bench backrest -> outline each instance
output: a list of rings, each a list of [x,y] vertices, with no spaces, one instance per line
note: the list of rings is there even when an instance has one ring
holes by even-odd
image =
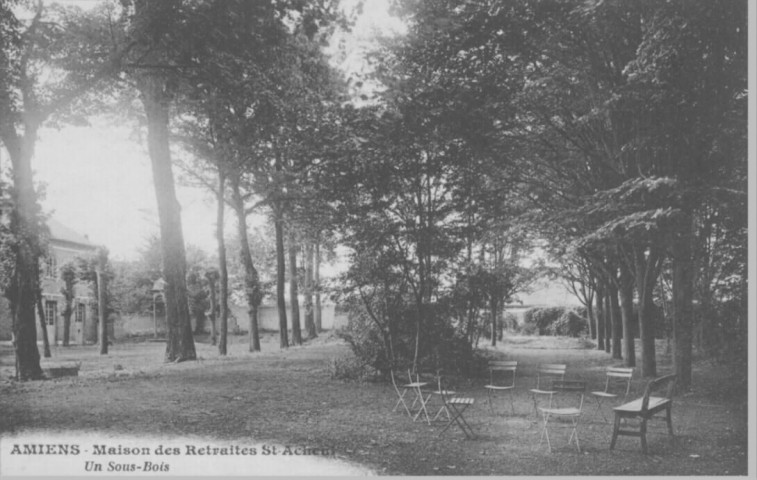
[[[647,383],[642,401],[641,411],[644,413],[648,410],[649,400],[653,393],[656,393],[664,390],[665,392],[661,397],[671,400],[672,399],[673,391],[675,385],[676,375],[674,374],[668,375],[651,380]]]
[[[557,377],[560,381],[564,378],[567,368],[567,364],[541,364],[537,369],[537,378],[536,389],[541,388],[541,382],[542,384],[541,376]]]

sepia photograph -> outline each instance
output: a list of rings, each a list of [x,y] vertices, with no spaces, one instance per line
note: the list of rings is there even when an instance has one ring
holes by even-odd
[[[455,476],[750,477],[757,475],[755,410],[757,351],[755,276],[757,272],[757,153],[755,149],[755,5],[747,0],[0,0],[0,478],[63,477]]]

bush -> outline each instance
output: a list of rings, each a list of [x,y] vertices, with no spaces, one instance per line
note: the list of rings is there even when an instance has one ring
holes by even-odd
[[[579,336],[588,332],[588,321],[584,318],[580,316],[574,311],[565,309],[558,319],[549,326],[548,330],[551,335],[560,336],[579,337]]]
[[[562,307],[549,307],[547,308],[532,308],[525,312],[524,319],[524,325],[529,326],[529,330],[532,330],[539,335],[546,335],[550,334],[550,328],[551,324],[557,321],[566,309]]]
[[[413,305],[394,314],[390,348],[388,332],[382,332],[370,318],[358,302],[351,305],[348,325],[336,334],[347,342],[356,358],[363,364],[376,370],[387,376],[390,369],[402,365],[411,365],[415,351],[415,316],[417,312]],[[419,345],[419,370],[426,371],[444,370],[445,372],[467,374],[478,368],[471,345],[452,325],[452,320],[443,309],[430,304],[427,318],[423,325]]]
[[[365,382],[372,374],[375,371],[367,365],[353,354],[339,357],[335,357],[330,360],[328,371],[331,379],[348,381]]]
[[[548,307],[546,308],[532,308],[525,312],[524,317],[524,323],[520,330],[524,334],[553,335],[577,337],[588,332],[588,322],[585,317],[581,312],[587,311],[582,307],[575,308],[565,307]]]
[[[505,312],[501,320],[502,324],[502,327],[506,330],[510,332],[517,332],[519,329],[518,321],[517,320],[517,316],[511,312]]]

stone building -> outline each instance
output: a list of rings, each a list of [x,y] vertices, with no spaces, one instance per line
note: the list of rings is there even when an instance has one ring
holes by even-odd
[[[48,254],[42,261],[41,267],[42,301],[44,313],[44,323],[47,329],[48,339],[51,345],[63,343],[64,321],[62,315],[65,305],[64,297],[61,292],[63,285],[59,273],[61,266],[77,258],[93,254],[97,247],[86,237],[74,231],[52,218],[47,221],[50,232],[50,237]],[[85,284],[76,284],[69,340],[69,344],[82,344],[90,338],[91,324],[97,320],[91,317],[90,305],[94,299],[90,287]],[[11,340],[12,322],[6,300],[3,296],[0,301],[0,340]],[[42,334],[38,317],[37,329],[38,341],[42,342]]]

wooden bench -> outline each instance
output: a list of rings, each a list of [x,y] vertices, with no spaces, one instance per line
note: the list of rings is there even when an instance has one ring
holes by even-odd
[[[610,447],[611,451],[615,446],[617,437],[621,435],[640,437],[643,454],[647,453],[647,443],[646,439],[647,421],[659,412],[665,411],[669,435],[673,436],[673,432],[671,416],[672,404],[672,396],[676,378],[674,374],[657,378],[648,382],[642,397],[614,408],[615,415],[614,428]],[[638,418],[640,422],[639,430],[622,430],[620,427],[622,419],[633,419]],[[664,396],[655,396],[651,394],[665,390]]]

